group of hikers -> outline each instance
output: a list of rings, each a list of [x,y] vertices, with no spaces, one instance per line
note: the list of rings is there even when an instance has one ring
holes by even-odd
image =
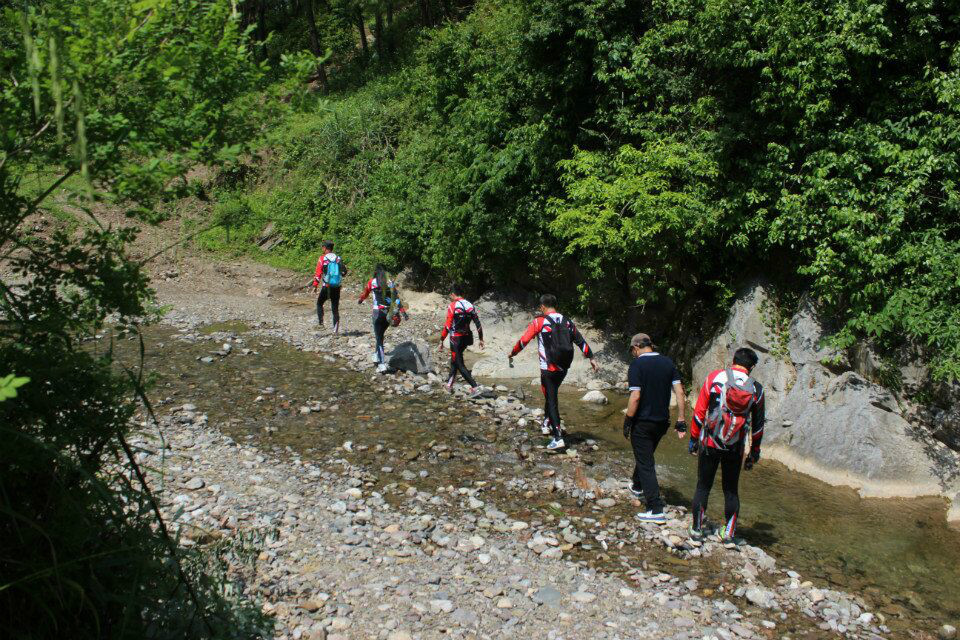
[[[740,505],[739,484],[741,469],[751,469],[759,460],[765,417],[763,388],[750,374],[759,361],[756,352],[743,346],[734,352],[731,365],[711,372],[700,387],[689,429],[688,453],[697,457],[697,482],[692,503],[689,536],[699,541],[709,534],[704,520],[709,496],[719,468],[724,499],[725,525],[716,532],[721,540],[734,543]],[[669,429],[671,393],[675,395],[678,418],[673,428],[681,440],[687,435],[686,400],[680,374],[670,357],[660,354],[649,335],[640,332],[632,337],[629,348],[632,359],[627,375],[629,394],[623,425],[623,435],[631,444],[635,460],[631,486],[632,495],[645,502],[646,510],[635,515],[639,521],[663,525],[668,521],[657,477],[654,454],[660,442]],[[559,410],[559,390],[573,362],[576,346],[596,372],[599,368],[591,348],[570,318],[557,312],[557,297],[547,294],[540,297],[538,313],[514,345],[507,358],[512,368],[514,357],[536,338],[544,406],[541,433],[551,438],[545,449],[554,453],[566,449],[565,434]],[[459,373],[470,386],[470,398],[483,393],[464,361],[465,350],[474,343],[472,325],[476,326],[480,350],[484,349],[483,329],[475,306],[465,298],[461,286],[453,285],[440,340],[440,349],[449,337],[450,368],[445,387],[451,393]],[[380,372],[387,369],[383,340],[387,329],[408,318],[395,283],[378,264],[358,300],[359,305],[372,296],[373,309],[371,319],[375,341],[374,359]],[[342,279],[349,273],[331,242],[325,242],[312,285],[317,291],[317,314],[319,325],[324,325],[324,304],[330,300],[334,332],[340,332],[339,302]]]

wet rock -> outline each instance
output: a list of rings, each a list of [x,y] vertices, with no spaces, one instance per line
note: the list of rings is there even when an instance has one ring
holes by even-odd
[[[201,478],[195,477],[190,480],[184,485],[187,489],[194,490],[199,490],[205,486],[205,481]]]
[[[939,638],[942,640],[954,640],[957,636],[957,629],[953,625],[945,624],[940,627],[939,633]]]
[[[402,371],[411,372],[417,374],[426,374],[433,370],[433,365],[430,347],[424,340],[414,340],[398,344],[388,356],[387,363],[389,367]]]
[[[605,395],[600,390],[590,390],[581,399],[582,402],[599,405],[606,405],[609,401]]]

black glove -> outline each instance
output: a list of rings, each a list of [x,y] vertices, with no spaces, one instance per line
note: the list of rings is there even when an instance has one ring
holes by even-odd
[[[696,439],[691,436],[688,446],[688,452],[692,455],[697,455],[699,451],[700,447],[700,442]]]
[[[682,434],[687,432],[687,426],[686,422],[682,420],[678,420],[675,426],[677,432]]]
[[[624,438],[629,440],[631,436],[632,430],[635,423],[635,416],[625,416],[623,426],[623,434]]]
[[[744,469],[751,470],[755,464],[759,461],[760,457],[760,449],[751,449],[750,453],[748,454],[744,463]]]

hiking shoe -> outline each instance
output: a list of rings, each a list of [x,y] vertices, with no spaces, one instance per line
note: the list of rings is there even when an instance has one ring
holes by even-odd
[[[666,514],[662,512],[656,513],[649,511],[638,513],[634,516],[639,521],[647,523],[660,524],[666,524],[667,521]]]
[[[552,430],[549,424],[549,419],[545,418],[541,424],[541,431],[542,435],[552,435]]]
[[[482,388],[478,386],[471,389],[468,398],[473,399],[481,397],[483,394]]]
[[[382,363],[376,367],[376,371],[379,373],[386,373],[388,369],[387,365]]]
[[[705,536],[702,530],[696,529],[691,525],[688,529],[688,535],[692,540],[700,542],[704,540]]]
[[[554,438],[547,444],[546,449],[549,451],[555,451],[563,449],[566,447],[564,440],[561,438]]]

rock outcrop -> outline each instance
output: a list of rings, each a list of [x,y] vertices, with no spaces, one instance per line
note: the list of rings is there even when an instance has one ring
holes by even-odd
[[[729,363],[736,348],[747,345],[757,351],[761,359],[753,374],[765,387],[768,419],[764,444],[765,455],[831,484],[853,486],[864,496],[888,497],[901,496],[942,495],[960,502],[960,457],[909,419],[915,413],[905,399],[864,376],[851,358],[824,345],[825,325],[811,300],[804,300],[786,329],[777,329],[776,308],[763,285],[754,283],[733,305],[726,325],[697,356],[692,368],[696,382],[702,381],[709,371]],[[960,509],[954,506],[949,517],[960,518]]]

